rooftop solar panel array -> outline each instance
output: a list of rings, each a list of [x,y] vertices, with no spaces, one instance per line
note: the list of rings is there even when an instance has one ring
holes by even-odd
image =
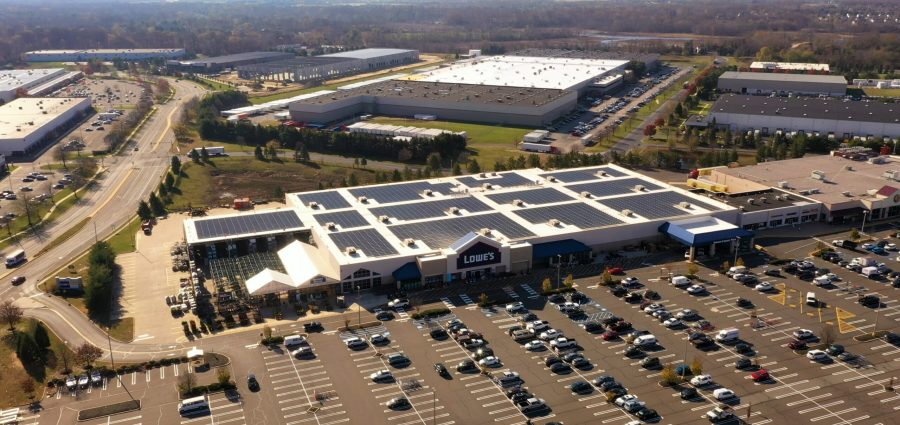
[[[557,219],[562,223],[576,226],[582,229],[595,228],[618,224],[622,224],[622,221],[583,203],[578,202],[575,203],[523,209],[512,212],[533,224],[546,223],[552,219]]]
[[[493,213],[473,216],[466,216],[442,220],[438,222],[421,222],[389,226],[390,230],[400,239],[410,238],[420,240],[432,249],[440,249],[449,247],[452,243],[470,232],[476,232],[483,228],[489,228],[498,232],[510,239],[517,239],[535,235],[532,232],[500,213]]]
[[[513,202],[515,200],[520,200],[531,205],[538,205],[568,201],[572,200],[573,198],[561,192],[554,188],[545,187],[545,188],[528,189],[502,193],[490,194],[485,196],[498,204],[505,204]]]
[[[419,202],[381,207],[370,208],[370,211],[376,216],[380,216],[384,215],[401,220],[414,220],[444,216],[448,215],[448,210],[454,207],[471,212],[476,212],[487,211],[491,209],[488,205],[473,197],[467,196],[460,196],[449,199],[444,199],[425,202]]]
[[[426,181],[413,182],[387,185],[355,188],[347,190],[356,198],[363,196],[376,201],[380,204],[394,203],[419,199],[423,199],[423,192],[427,189],[443,194],[451,194],[451,189],[455,186],[451,183],[441,183],[433,184]]]
[[[601,197],[626,194],[634,192],[633,188],[637,185],[642,185],[648,190],[653,190],[660,189],[663,187],[638,178],[626,178],[618,179],[568,185],[565,187],[578,193],[586,191],[597,197]]]
[[[486,183],[507,187],[518,186],[535,183],[533,181],[514,172],[510,172],[506,173],[498,173],[497,177],[488,173],[485,178],[481,178],[477,179],[471,176],[457,177],[457,180],[462,184],[468,187],[479,187]]]
[[[350,207],[350,205],[340,193],[336,191],[321,191],[317,192],[313,192],[298,194],[297,196],[304,205],[309,205],[310,202],[315,202],[327,209],[337,209]]]
[[[594,167],[596,168],[566,171],[560,171],[541,174],[543,178],[553,177],[562,182],[567,183],[572,183],[582,181],[595,180],[603,177],[598,177],[599,172],[603,172],[610,177],[621,177],[625,175],[619,171],[608,167]]]
[[[202,219],[194,222],[198,239],[210,239],[228,236],[271,232],[303,227],[303,224],[294,210],[280,210],[278,211],[225,217]]]
[[[690,213],[675,206],[684,201],[694,204],[694,199],[679,193],[670,191],[647,194],[643,194],[599,200],[598,202],[618,211],[625,209],[629,209],[635,213],[648,219],[657,219],[681,216],[690,214]]]
[[[397,251],[376,229],[365,229],[331,233],[328,236],[342,252],[348,247],[354,247],[362,252],[369,257],[376,257],[387,256],[397,254]]]
[[[347,211],[340,211],[318,214],[314,216],[315,220],[321,225],[324,225],[330,222],[334,223],[344,229],[348,229],[358,227],[363,227],[369,225],[369,222],[358,212],[354,210],[349,210]]]

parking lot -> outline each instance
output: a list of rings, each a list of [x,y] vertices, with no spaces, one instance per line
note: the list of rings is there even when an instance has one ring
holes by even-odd
[[[60,146],[67,146],[67,150],[74,151],[82,150],[88,152],[95,150],[104,150],[106,147],[103,139],[114,120],[103,120],[99,118],[100,114],[115,110],[126,113],[138,103],[142,94],[142,88],[138,84],[122,80],[117,80],[86,78],[61,89],[55,96],[64,97],[71,96],[82,97],[87,96],[91,97],[92,105],[97,112],[95,115],[69,133],[68,137],[60,141]]]

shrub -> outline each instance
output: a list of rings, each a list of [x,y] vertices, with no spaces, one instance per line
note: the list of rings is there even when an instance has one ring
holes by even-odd
[[[425,310],[421,312],[415,313],[412,316],[413,319],[418,320],[418,319],[435,317],[450,314],[450,310],[447,308],[438,308],[432,309]]]
[[[560,288],[551,289],[547,290],[543,290],[541,293],[542,295],[547,296],[555,294],[574,292],[577,290],[573,287],[562,287]]]

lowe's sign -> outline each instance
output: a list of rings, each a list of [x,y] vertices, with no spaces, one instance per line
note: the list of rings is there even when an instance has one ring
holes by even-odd
[[[457,269],[463,269],[484,266],[501,262],[501,254],[499,249],[482,242],[478,242],[458,255],[457,262]]]

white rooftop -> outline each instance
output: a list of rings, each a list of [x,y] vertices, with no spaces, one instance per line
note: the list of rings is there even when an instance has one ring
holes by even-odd
[[[0,71],[0,92],[9,91],[13,91],[21,87],[27,86],[39,81],[47,80],[64,74],[64,69],[60,68],[49,68],[45,69],[29,69],[7,70]]]
[[[57,49],[39,50],[26,52],[26,54],[74,54],[83,53],[106,54],[135,53],[170,53],[184,50],[179,48],[137,48],[133,49]]]
[[[829,64],[803,63],[777,62],[770,62],[758,61],[756,62],[752,62],[750,66],[751,69],[775,69],[784,70],[807,71],[829,71],[830,69]]]
[[[84,98],[20,98],[0,106],[0,139],[15,139],[22,138],[48,123],[68,110],[77,106]]]
[[[699,217],[673,221],[671,223],[680,227],[691,234],[697,235],[709,233],[718,231],[735,229],[737,226],[714,217],[706,216],[702,217]]]
[[[627,60],[615,60],[560,58],[517,56],[491,56],[458,62],[453,65],[409,77],[409,80],[449,83],[542,88],[549,89],[567,89],[589,80],[603,78],[612,72],[617,71],[627,64]]]

